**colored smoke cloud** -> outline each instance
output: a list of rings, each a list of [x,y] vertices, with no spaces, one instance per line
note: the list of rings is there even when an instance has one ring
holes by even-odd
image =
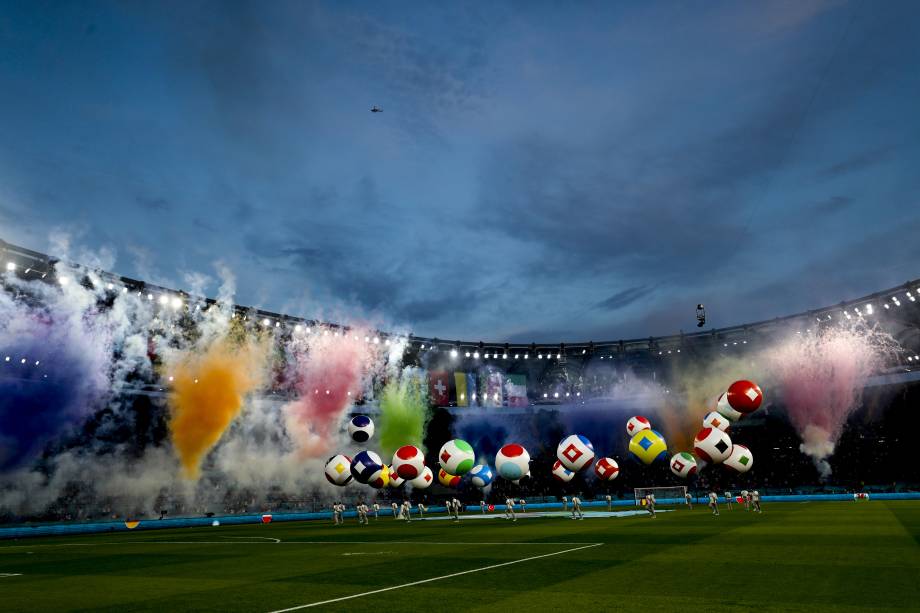
[[[801,451],[812,458],[823,478],[827,478],[831,471],[827,458],[832,455],[848,417],[860,406],[864,387],[869,378],[884,362],[887,355],[895,349],[896,343],[889,335],[873,327],[857,326],[837,327],[794,335],[764,353],[765,366],[780,390],[790,419],[802,439]]]
[[[171,438],[186,477],[193,479],[199,477],[201,462],[208,451],[213,448],[242,409],[245,396],[262,384],[265,355],[265,348],[256,342],[236,343],[226,338],[213,343],[200,353],[187,353],[168,369],[173,387],[170,397],[171,414],[169,424]]]
[[[326,456],[336,444],[336,436],[348,408],[365,393],[368,378],[374,367],[376,355],[375,345],[364,341],[366,333],[354,330],[342,335],[327,332],[302,333],[292,342],[290,376],[299,398],[283,406],[286,427],[302,459]]]
[[[391,380],[384,389],[379,400],[380,412],[377,427],[380,449],[385,458],[393,454],[397,448],[403,445],[415,445],[425,450],[423,446],[425,431],[430,415],[428,404],[427,382],[424,372],[412,367],[406,367],[398,379]]]

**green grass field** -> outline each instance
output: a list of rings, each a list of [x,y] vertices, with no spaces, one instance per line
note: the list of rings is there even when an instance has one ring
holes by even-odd
[[[97,611],[153,610],[273,611],[354,596],[314,607],[320,610],[452,611],[603,610],[679,611],[920,610],[920,502],[871,502],[766,504],[762,516],[738,509],[713,517],[705,507],[659,514],[658,518],[524,519],[513,523],[502,520],[404,522],[382,517],[365,528],[352,519],[343,528],[317,522],[153,531],[0,542],[0,607],[4,611],[92,610]]]

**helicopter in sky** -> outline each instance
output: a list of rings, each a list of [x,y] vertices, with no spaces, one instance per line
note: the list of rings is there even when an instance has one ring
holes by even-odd
[[[379,113],[384,111],[379,107],[375,105],[369,110],[373,113]]]

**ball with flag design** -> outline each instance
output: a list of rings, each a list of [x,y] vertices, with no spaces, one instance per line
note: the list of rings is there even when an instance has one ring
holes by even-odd
[[[728,403],[734,410],[742,414],[749,414],[754,412],[762,405],[763,395],[761,388],[754,382],[747,380],[739,380],[732,383],[729,387],[725,395]]]
[[[557,447],[557,460],[568,470],[576,472],[591,465],[594,460],[595,454],[593,446],[589,439],[582,435],[573,434],[562,440]]]
[[[398,476],[399,475],[391,470],[389,477],[389,484],[388,484],[390,488],[397,488],[403,485],[406,481],[406,480]]]
[[[366,442],[373,436],[375,429],[373,421],[367,415],[355,415],[349,422],[347,427],[349,435],[353,441],[360,443]]]
[[[424,456],[422,452],[418,447],[411,445],[405,445],[397,449],[393,456],[391,467],[396,475],[404,479],[412,479],[420,475],[424,467]]]
[[[727,431],[730,426],[730,421],[717,411],[712,411],[704,417],[702,425],[705,428],[709,427],[718,429],[722,431]]]
[[[632,437],[642,430],[651,429],[651,425],[648,419],[642,416],[633,416],[627,421],[626,430],[628,436]]]
[[[458,486],[461,480],[460,476],[453,475],[448,473],[443,469],[439,469],[438,476],[438,482],[445,486],[453,488]]]
[[[753,457],[751,452],[746,446],[738,444],[734,444],[730,454],[727,459],[723,462],[724,466],[738,473],[744,473],[751,469],[753,462]]]
[[[495,464],[498,474],[504,478],[512,481],[516,481],[529,474],[530,470],[529,464],[530,460],[529,454],[524,447],[515,443],[503,445],[496,456]]]
[[[696,456],[708,462],[716,463],[720,463],[729,457],[732,449],[732,442],[728,434],[715,428],[703,428],[697,434],[694,440],[694,452]]]
[[[471,470],[475,462],[475,455],[472,446],[464,440],[458,439],[454,439],[445,443],[441,448],[439,454],[439,462],[441,467],[448,474],[453,475],[462,476]]]
[[[647,465],[649,465],[659,459],[663,459],[667,457],[667,445],[664,438],[658,431],[647,429],[639,432],[632,437],[628,447],[631,454],[637,459]]]
[[[374,473],[366,484],[376,489],[381,489],[385,487],[389,484],[390,469],[388,465],[383,465],[379,470]]]
[[[364,450],[356,454],[352,460],[350,467],[351,474],[358,483],[367,484],[371,479],[384,465],[379,455],[372,451]]]
[[[409,484],[415,489],[426,489],[434,482],[434,475],[431,469],[426,466],[418,477],[408,481]]]
[[[670,468],[672,473],[680,477],[685,478],[696,474],[698,467],[696,458],[691,454],[687,452],[681,452],[673,455],[670,462]]]
[[[555,480],[561,482],[570,482],[576,473],[569,469],[558,460],[554,464],[552,470],[552,475]]]
[[[599,480],[610,481],[616,479],[619,473],[619,467],[617,462],[612,458],[606,457],[602,457],[595,462],[594,471]]]
[[[494,476],[491,468],[487,465],[480,464],[475,466],[469,473],[472,484],[478,488],[484,488],[492,483]]]
[[[741,413],[737,411],[729,404],[726,393],[722,393],[719,397],[716,404],[715,410],[720,414],[731,422],[735,422],[742,417]]]
[[[325,465],[324,473],[326,478],[331,484],[339,486],[344,486],[351,482],[353,478],[350,469],[352,461],[347,455],[339,454],[328,459]]]

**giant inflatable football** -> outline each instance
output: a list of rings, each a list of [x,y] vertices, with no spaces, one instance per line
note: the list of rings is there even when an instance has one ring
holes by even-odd
[[[474,452],[472,446],[464,440],[458,439],[453,439],[444,444],[441,448],[439,454],[439,461],[441,468],[449,474],[453,475],[462,476],[471,470],[475,462]]]
[[[603,457],[598,459],[594,466],[595,475],[601,480],[606,481],[612,481],[619,475],[619,467],[617,462],[613,458]]]
[[[568,470],[576,472],[591,465],[594,460],[595,454],[593,446],[589,439],[582,435],[573,434],[562,440],[557,447],[556,455],[559,462]]]
[[[383,468],[384,464],[378,454],[372,451],[364,450],[354,456],[351,463],[350,468],[351,473],[355,480],[363,484],[368,484],[370,480],[376,476],[378,472]]]
[[[738,444],[734,444],[728,458],[724,462],[724,466],[738,473],[744,473],[751,469],[753,462],[753,457],[750,451],[746,446]]]
[[[327,480],[334,485],[340,486],[344,486],[351,482],[353,478],[350,469],[352,459],[342,454],[338,454],[328,459],[326,463],[324,472]]]
[[[667,457],[667,445],[662,435],[654,430],[646,429],[639,432],[633,436],[629,443],[629,452],[636,458],[645,464],[648,465],[659,459],[663,459]]]
[[[703,428],[697,434],[694,440],[694,452],[696,456],[708,462],[717,463],[721,463],[729,457],[732,449],[732,442],[728,434],[715,428]]]
[[[567,469],[558,459],[552,469],[552,475],[555,480],[561,482],[567,482],[571,481],[575,473],[571,470]]]
[[[422,452],[418,447],[411,445],[406,445],[397,449],[394,454],[391,466],[395,474],[404,479],[413,479],[421,474],[424,467],[424,456]]]
[[[495,462],[496,470],[501,477],[512,481],[516,481],[529,474],[530,469],[529,465],[530,459],[529,453],[521,445],[513,443],[504,446],[500,449],[496,456]]]

